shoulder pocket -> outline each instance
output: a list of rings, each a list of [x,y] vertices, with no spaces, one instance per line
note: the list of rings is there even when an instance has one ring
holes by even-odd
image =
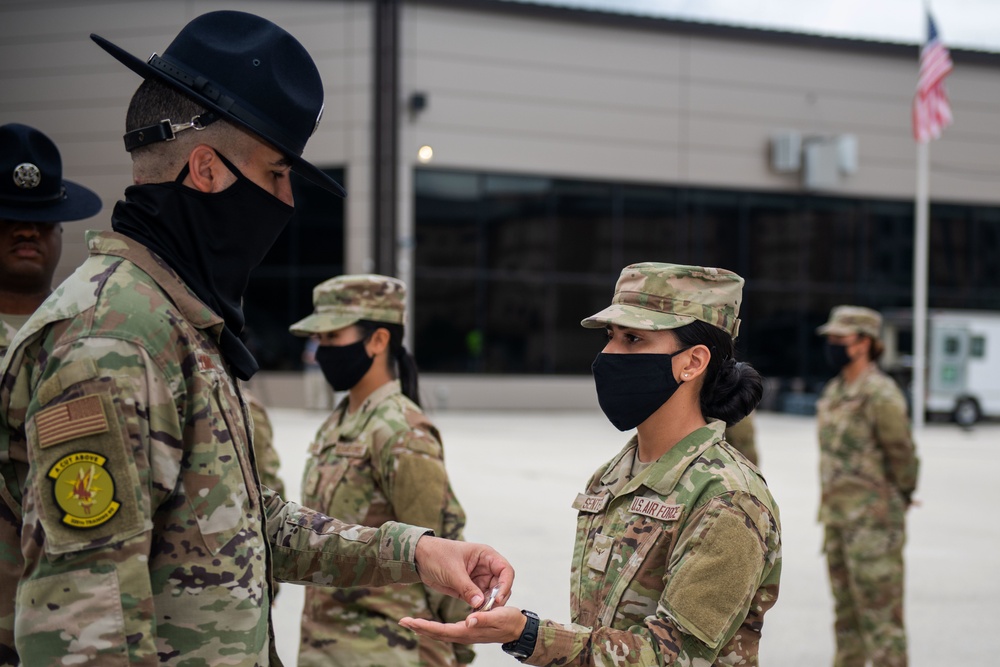
[[[99,543],[124,540],[142,532],[144,528],[141,509],[143,501],[130,443],[126,436],[126,419],[134,416],[134,406],[125,401],[115,401],[107,391],[81,395],[82,391],[68,391],[61,402],[48,404],[32,416],[27,425],[26,432],[32,454],[32,482],[39,515],[46,532],[46,551],[51,554],[60,554],[89,548]]]

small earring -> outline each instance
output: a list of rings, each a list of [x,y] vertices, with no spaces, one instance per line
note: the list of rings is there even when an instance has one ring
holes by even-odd
[[[689,377],[690,374],[689,373],[685,373],[684,372],[683,377]]]

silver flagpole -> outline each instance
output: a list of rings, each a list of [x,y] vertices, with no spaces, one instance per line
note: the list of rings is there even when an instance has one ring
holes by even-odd
[[[924,428],[927,344],[928,258],[929,230],[929,141],[917,143],[917,172],[915,210],[913,289],[913,369],[912,392],[912,425],[914,433]]]

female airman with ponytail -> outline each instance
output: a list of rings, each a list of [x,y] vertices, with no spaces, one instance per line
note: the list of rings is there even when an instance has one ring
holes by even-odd
[[[605,329],[608,340],[592,366],[599,404],[612,424],[622,431],[637,429],[624,448],[598,469],[572,504],[578,513],[571,577],[571,624],[562,624],[510,605],[471,614],[465,623],[443,624],[404,618],[401,624],[440,640],[475,643],[503,642],[503,649],[526,664],[544,666],[757,665],[763,618],[777,598],[781,564],[780,527],[777,506],[757,468],[724,440],[725,427],[739,422],[757,406],[762,394],[762,379],[750,365],[734,360],[734,340],[738,332],[743,279],[724,269],[645,262],[626,267],[619,278],[611,306],[583,320],[583,327]]]
[[[318,337],[316,360],[332,389],[347,394],[319,430],[311,446],[303,480],[303,504],[345,521],[376,527],[388,521],[400,521],[433,529],[440,538],[461,539],[466,517],[453,492],[443,462],[440,434],[420,408],[417,367],[404,345],[406,286],[401,280],[379,275],[346,275],[324,281],[313,290],[314,313],[289,328],[294,335]],[[404,615],[445,622],[463,620],[470,609],[459,601],[416,584],[388,586],[380,589],[339,589],[310,587],[306,589],[298,665],[384,665],[388,667],[448,667],[471,662],[474,654],[467,647],[420,637],[396,623]]]

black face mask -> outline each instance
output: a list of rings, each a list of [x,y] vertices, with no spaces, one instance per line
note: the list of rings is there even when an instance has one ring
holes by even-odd
[[[250,352],[238,337],[244,326],[242,300],[251,272],[263,259],[295,210],[247,178],[218,151],[218,157],[238,180],[222,192],[204,193],[181,184],[188,171],[186,165],[174,182],[133,186],[125,190],[126,199],[116,204],[112,218],[112,229],[141,243],[165,261],[200,299],[225,321],[225,326],[220,339],[220,350],[238,378],[248,380],[259,368]]]
[[[847,352],[847,346],[833,343],[827,342],[824,351],[826,362],[832,369],[838,372],[851,362]]]
[[[320,346],[316,352],[315,358],[329,384],[336,391],[346,391],[355,386],[364,376],[372,365],[374,358],[368,356],[364,346],[364,339],[357,342],[342,346]]]
[[[671,398],[681,384],[673,377],[672,358],[685,350],[680,350],[672,354],[598,354],[592,366],[600,406],[611,423],[621,431],[629,430],[639,425]]]

